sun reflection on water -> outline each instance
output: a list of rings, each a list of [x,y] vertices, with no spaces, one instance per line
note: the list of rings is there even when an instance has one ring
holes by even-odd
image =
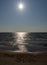
[[[27,50],[24,43],[24,37],[26,33],[24,32],[17,32],[17,40],[18,48],[19,48],[21,52],[26,52]]]
[[[24,32],[17,32],[18,36],[22,37],[27,33]]]

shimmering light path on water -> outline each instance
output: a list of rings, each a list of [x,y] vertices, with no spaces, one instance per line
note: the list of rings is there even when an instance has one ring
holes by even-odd
[[[24,43],[24,38],[23,38],[26,33],[24,32],[17,32],[17,41],[18,47],[20,50],[18,51],[22,52],[26,52],[27,50],[27,49],[24,44],[23,41]]]

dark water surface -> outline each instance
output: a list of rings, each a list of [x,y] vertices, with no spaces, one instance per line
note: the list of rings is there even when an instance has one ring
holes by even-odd
[[[34,33],[30,32],[18,32],[14,33],[10,32],[0,32],[0,50],[9,50],[19,52],[37,52],[44,51],[42,52],[47,51],[47,33],[39,33],[35,32],[37,33],[33,32]]]

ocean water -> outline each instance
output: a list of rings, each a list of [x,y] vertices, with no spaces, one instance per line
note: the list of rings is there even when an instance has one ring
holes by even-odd
[[[47,33],[41,32],[0,32],[0,50],[7,50],[19,52],[42,52],[46,51],[47,53]]]

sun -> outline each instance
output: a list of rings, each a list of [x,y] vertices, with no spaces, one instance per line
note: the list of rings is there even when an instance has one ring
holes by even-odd
[[[18,6],[19,9],[22,10],[23,10],[24,6],[21,2]]]

